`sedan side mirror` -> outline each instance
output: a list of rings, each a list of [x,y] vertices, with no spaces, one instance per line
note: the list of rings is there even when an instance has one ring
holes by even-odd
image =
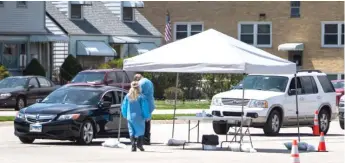
[[[28,87],[29,89],[34,88],[36,87],[33,85],[29,85]]]
[[[36,103],[41,103],[42,101],[42,99],[36,99]]]
[[[296,90],[299,95],[301,90],[299,89],[295,90],[297,89],[291,89],[288,91],[288,95],[292,96],[290,95],[296,95]]]
[[[112,103],[108,101],[100,101],[98,104],[98,108],[103,109],[109,109],[111,107]]]

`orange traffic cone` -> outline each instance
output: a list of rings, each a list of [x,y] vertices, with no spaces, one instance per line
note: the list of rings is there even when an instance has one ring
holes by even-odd
[[[293,140],[292,145],[291,151],[292,163],[300,163],[299,154],[297,142],[297,140]]]
[[[326,145],[324,137],[324,133],[322,132],[321,132],[319,145],[318,148],[318,152],[327,152],[326,149]]]
[[[318,111],[315,111],[314,121],[313,130],[313,135],[316,136],[320,135],[319,125],[318,120]]]

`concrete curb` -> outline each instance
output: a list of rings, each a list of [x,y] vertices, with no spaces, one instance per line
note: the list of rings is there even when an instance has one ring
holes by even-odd
[[[154,124],[173,124],[173,120],[152,120],[151,123]],[[0,122],[0,127],[5,126],[12,126],[13,124],[13,122],[11,121],[3,121],[5,122]],[[185,120],[175,120],[175,124],[185,124],[189,122]]]

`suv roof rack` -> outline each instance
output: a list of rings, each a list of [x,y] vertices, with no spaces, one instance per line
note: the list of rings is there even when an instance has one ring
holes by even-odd
[[[312,72],[323,73],[319,70],[300,70],[296,72],[306,72],[311,73]]]

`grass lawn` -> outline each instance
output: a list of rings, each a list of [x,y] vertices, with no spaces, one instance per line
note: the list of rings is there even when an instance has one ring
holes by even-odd
[[[210,102],[208,101],[186,101],[183,103],[182,101],[178,101],[177,104],[177,109],[208,109],[210,105]],[[155,101],[156,109],[174,109],[174,101],[169,101],[169,102],[162,100],[157,100]]]
[[[153,116],[152,119],[153,120],[172,120],[173,116],[172,114],[165,114],[167,115],[161,114],[163,115],[151,115]],[[0,122],[11,121],[13,121],[15,117],[13,116],[0,116]],[[176,116],[195,116],[195,114],[176,114]]]

